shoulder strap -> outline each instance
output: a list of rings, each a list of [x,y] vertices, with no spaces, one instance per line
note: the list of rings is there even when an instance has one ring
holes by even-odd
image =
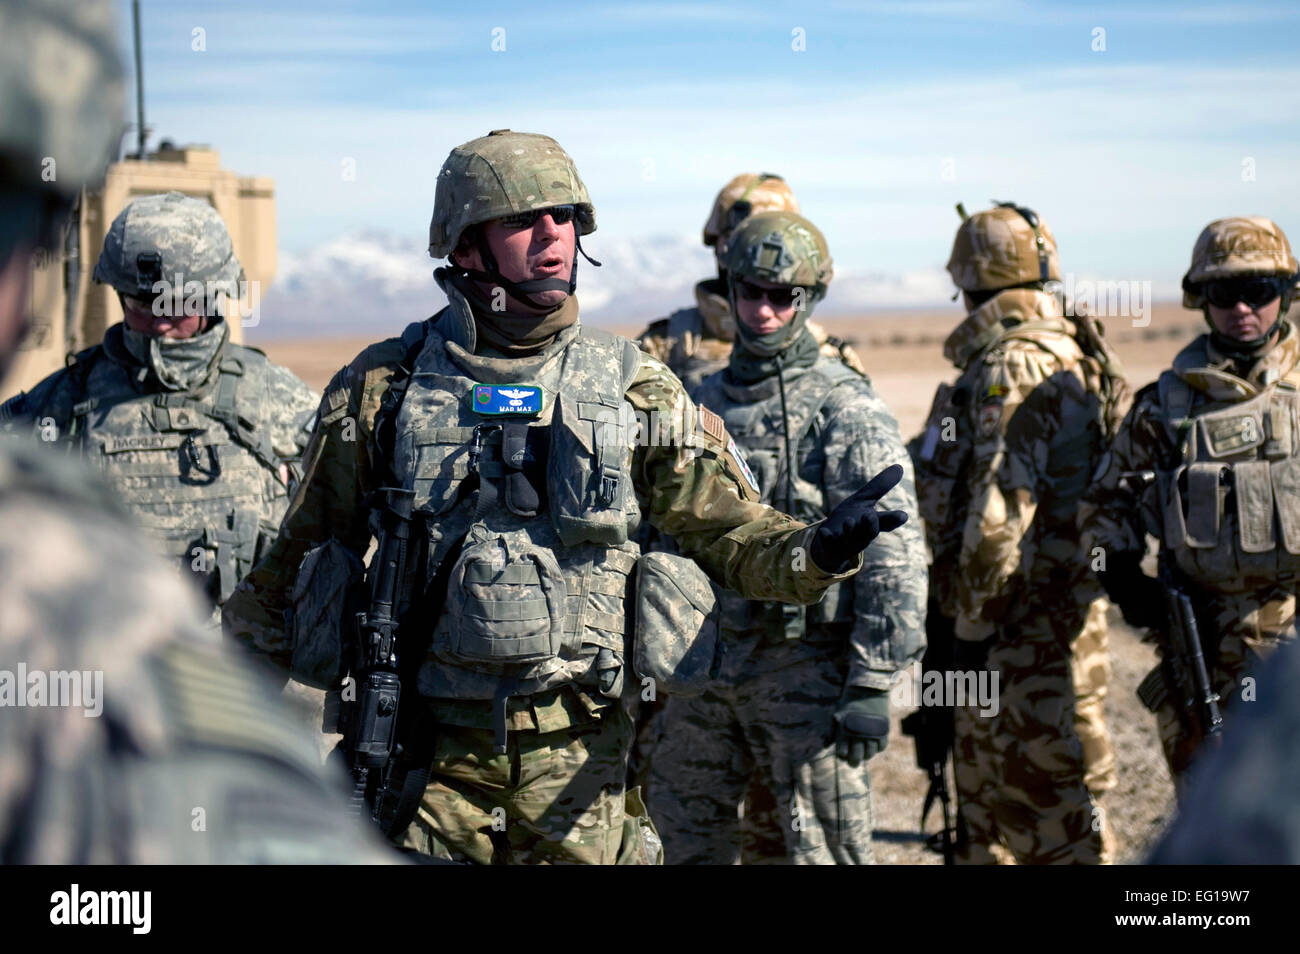
[[[1195,397],[1193,389],[1174,372],[1170,370],[1162,372],[1157,382],[1157,392],[1162,415],[1162,421],[1169,434],[1174,446],[1181,449],[1181,438],[1191,413]]]
[[[435,316],[420,322],[413,322],[404,329],[400,339],[404,355],[395,371],[381,400],[376,416],[373,439],[377,453],[376,458],[377,466],[390,469],[385,481],[390,485],[394,483],[391,468],[395,451],[396,433],[396,422],[415,364],[431,330]]]

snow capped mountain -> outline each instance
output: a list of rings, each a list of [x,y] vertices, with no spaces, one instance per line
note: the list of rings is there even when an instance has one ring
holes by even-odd
[[[424,237],[369,230],[338,236],[301,253],[281,253],[277,277],[264,299],[257,338],[396,333],[410,321],[431,315],[446,302],[431,274],[441,263],[428,258]],[[577,288],[584,318],[594,324],[639,325],[693,303],[693,284],[714,272],[713,255],[694,235],[652,236],[637,240],[605,239],[597,233],[586,243],[588,253],[603,263],[599,269],[580,258]],[[951,295],[951,282],[941,269],[892,275],[837,269],[830,295],[817,311],[826,314],[861,314],[887,308],[944,306]]]

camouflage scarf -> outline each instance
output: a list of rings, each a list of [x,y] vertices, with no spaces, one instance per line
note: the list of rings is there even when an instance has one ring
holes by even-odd
[[[494,309],[477,284],[469,281],[458,282],[453,279],[453,285],[465,296],[475,320],[477,343],[476,352],[482,352],[485,348],[506,357],[520,357],[538,354],[554,341],[559,332],[578,321],[578,306],[576,297],[569,295],[551,311],[543,313],[530,312],[514,313]]]
[[[1042,323],[1044,330],[1055,330],[1073,336],[1075,332],[1073,324],[1063,319],[1057,299],[1047,293],[1033,289],[1008,289],[994,295],[964,319],[944,342],[944,357],[957,367],[964,370],[971,362],[1016,325],[1029,322]]]
[[[165,389],[173,391],[190,391],[202,384],[210,375],[227,341],[230,329],[224,320],[218,320],[212,327],[189,338],[180,339],[146,335],[122,325],[123,342],[130,355],[141,365],[149,369]]]
[[[727,370],[729,379],[741,385],[750,385],[777,374],[777,357],[781,360],[783,370],[811,367],[816,361],[820,350],[817,338],[806,328],[806,317],[788,344],[770,354],[759,354],[745,346],[746,340],[742,324],[737,322],[737,346],[732,349]],[[777,336],[785,337],[794,322],[769,335],[752,337],[757,340],[771,339]]]

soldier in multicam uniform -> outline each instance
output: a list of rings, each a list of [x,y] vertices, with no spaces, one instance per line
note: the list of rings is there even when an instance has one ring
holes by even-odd
[[[78,354],[68,367],[7,402],[0,415],[30,420],[40,438],[77,448],[100,471],[121,502],[156,540],[159,551],[196,582],[216,608],[224,602],[275,534],[285,510],[319,398],[287,369],[269,362],[261,351],[229,342],[230,320],[236,320],[243,275],[221,216],[206,202],[174,192],[134,199],[112,222],[93,276],[118,291],[125,319],[107,330],[103,342]]]
[[[1300,434],[1296,430],[1300,383],[1300,337],[1285,316],[1296,290],[1297,261],[1281,228],[1265,217],[1234,217],[1211,222],[1198,237],[1184,281],[1184,307],[1201,309],[1211,330],[1183,349],[1156,382],[1141,390],[1086,498],[1080,524],[1089,546],[1102,547],[1107,558],[1101,581],[1132,625],[1151,628],[1162,658],[1169,654],[1161,586],[1139,568],[1149,534],[1161,543],[1161,557],[1193,598],[1211,683],[1227,712],[1247,698],[1242,677],[1295,631],[1296,574],[1300,573]],[[1202,741],[1202,727],[1184,708],[1163,661],[1143,684],[1141,698],[1156,714],[1160,737],[1171,772],[1179,783]]]
[[[389,833],[426,854],[485,863],[647,863],[659,853],[623,783],[632,728],[629,709],[641,685],[624,670],[632,613],[630,584],[640,550],[630,537],[644,513],[716,580],[753,598],[809,603],[855,571],[864,545],[905,518],[873,506],[899,474],[886,472],[813,528],[764,506],[719,418],[696,409],[671,371],[624,339],[580,325],[575,291],[578,238],[595,230],[594,208],[570,158],[550,137],[499,130],[453,149],[439,173],[429,252],[450,262],[435,273],[450,302],[438,315],[364,351],[329,383],[305,462],[305,474],[277,541],[225,608],[226,630],[282,667],[293,668],[296,650],[284,633],[294,576],[309,547],[333,540],[360,558],[370,541],[366,495],[383,484],[414,491],[413,554],[401,604],[407,641],[427,637],[429,650],[419,658],[418,696],[403,700],[429,715],[428,786],[417,792],[418,815],[403,835],[400,816]],[[678,421],[677,441],[636,440],[643,419],[653,428]]]
[[[805,608],[723,594],[720,624],[726,648],[720,681],[697,697],[670,696],[658,730],[650,767],[649,802],[669,863],[733,863],[738,859],[759,862],[866,864],[872,861],[871,795],[866,760],[886,746],[889,729],[889,690],[893,674],[919,658],[924,648],[926,569],[920,530],[911,522],[873,546],[871,564],[851,581],[830,587],[820,604]],[[729,299],[738,318],[737,343],[726,369],[707,378],[692,397],[719,414],[755,472],[764,501],[807,522],[818,521],[883,468],[901,464],[905,476],[886,498],[890,506],[912,515],[917,511],[909,461],[893,417],[864,376],[820,351],[806,321],[830,283],[833,266],[824,238],[812,223],[789,211],[753,214],[731,234],[726,262]],[[774,804],[775,833],[753,824],[745,846],[736,809],[746,797],[746,820],[757,805]]]
[[[641,348],[667,365],[681,380],[689,392],[710,375],[726,367],[733,347],[736,325],[728,295],[725,263],[729,236],[748,215],[772,211],[800,212],[795,196],[782,177],[768,173],[743,173],[733,178],[718,194],[703,229],[703,244],[714,249],[719,276],[698,282],[695,287],[696,307],[679,310],[650,324],[636,342]],[[827,356],[838,359],[861,373],[865,371],[857,355],[848,344],[828,334],[817,324],[810,322],[806,326]]]
[[[921,509],[932,557],[930,612],[953,620],[957,671],[989,670],[1000,675],[997,714],[981,716],[979,704],[955,705],[954,765],[965,837],[964,863],[1098,863],[1111,859],[1110,836],[1096,796],[1114,784],[1114,756],[1101,718],[1107,666],[1104,606],[1074,525],[1078,501],[1128,398],[1126,388],[1094,318],[1063,315],[1061,303],[1043,288],[1060,277],[1054,236],[1031,210],[1003,204],[963,220],[947,267],[970,313],[945,342],[945,355],[962,373],[954,386],[940,386],[923,435],[911,444]]]
[[[302,734],[244,663],[202,626],[198,600],[158,560],[116,507],[114,495],[99,488],[79,466],[26,439],[7,437],[0,444],[0,863],[217,863],[388,861],[392,853],[358,822],[349,823],[334,780],[322,772],[312,740]],[[57,248],[69,207],[80,189],[100,177],[119,138],[123,91],[111,5],[68,0],[0,0],[0,317],[0,370],[7,366],[20,337],[33,247]]]

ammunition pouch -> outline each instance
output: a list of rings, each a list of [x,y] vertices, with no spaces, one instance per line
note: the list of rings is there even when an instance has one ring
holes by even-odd
[[[347,548],[332,538],[325,543],[311,550],[304,556],[291,592],[292,618],[290,629],[292,641],[291,674],[299,681],[319,689],[332,689],[339,685],[343,675],[345,634],[353,622],[358,588],[365,574],[361,561]]]
[[[723,604],[713,584],[694,562],[678,555],[653,551],[642,556],[637,564],[637,605],[633,662],[636,673],[641,677],[654,679],[658,690],[666,694],[695,695],[705,690],[718,675],[725,648],[719,634],[719,616]]]

